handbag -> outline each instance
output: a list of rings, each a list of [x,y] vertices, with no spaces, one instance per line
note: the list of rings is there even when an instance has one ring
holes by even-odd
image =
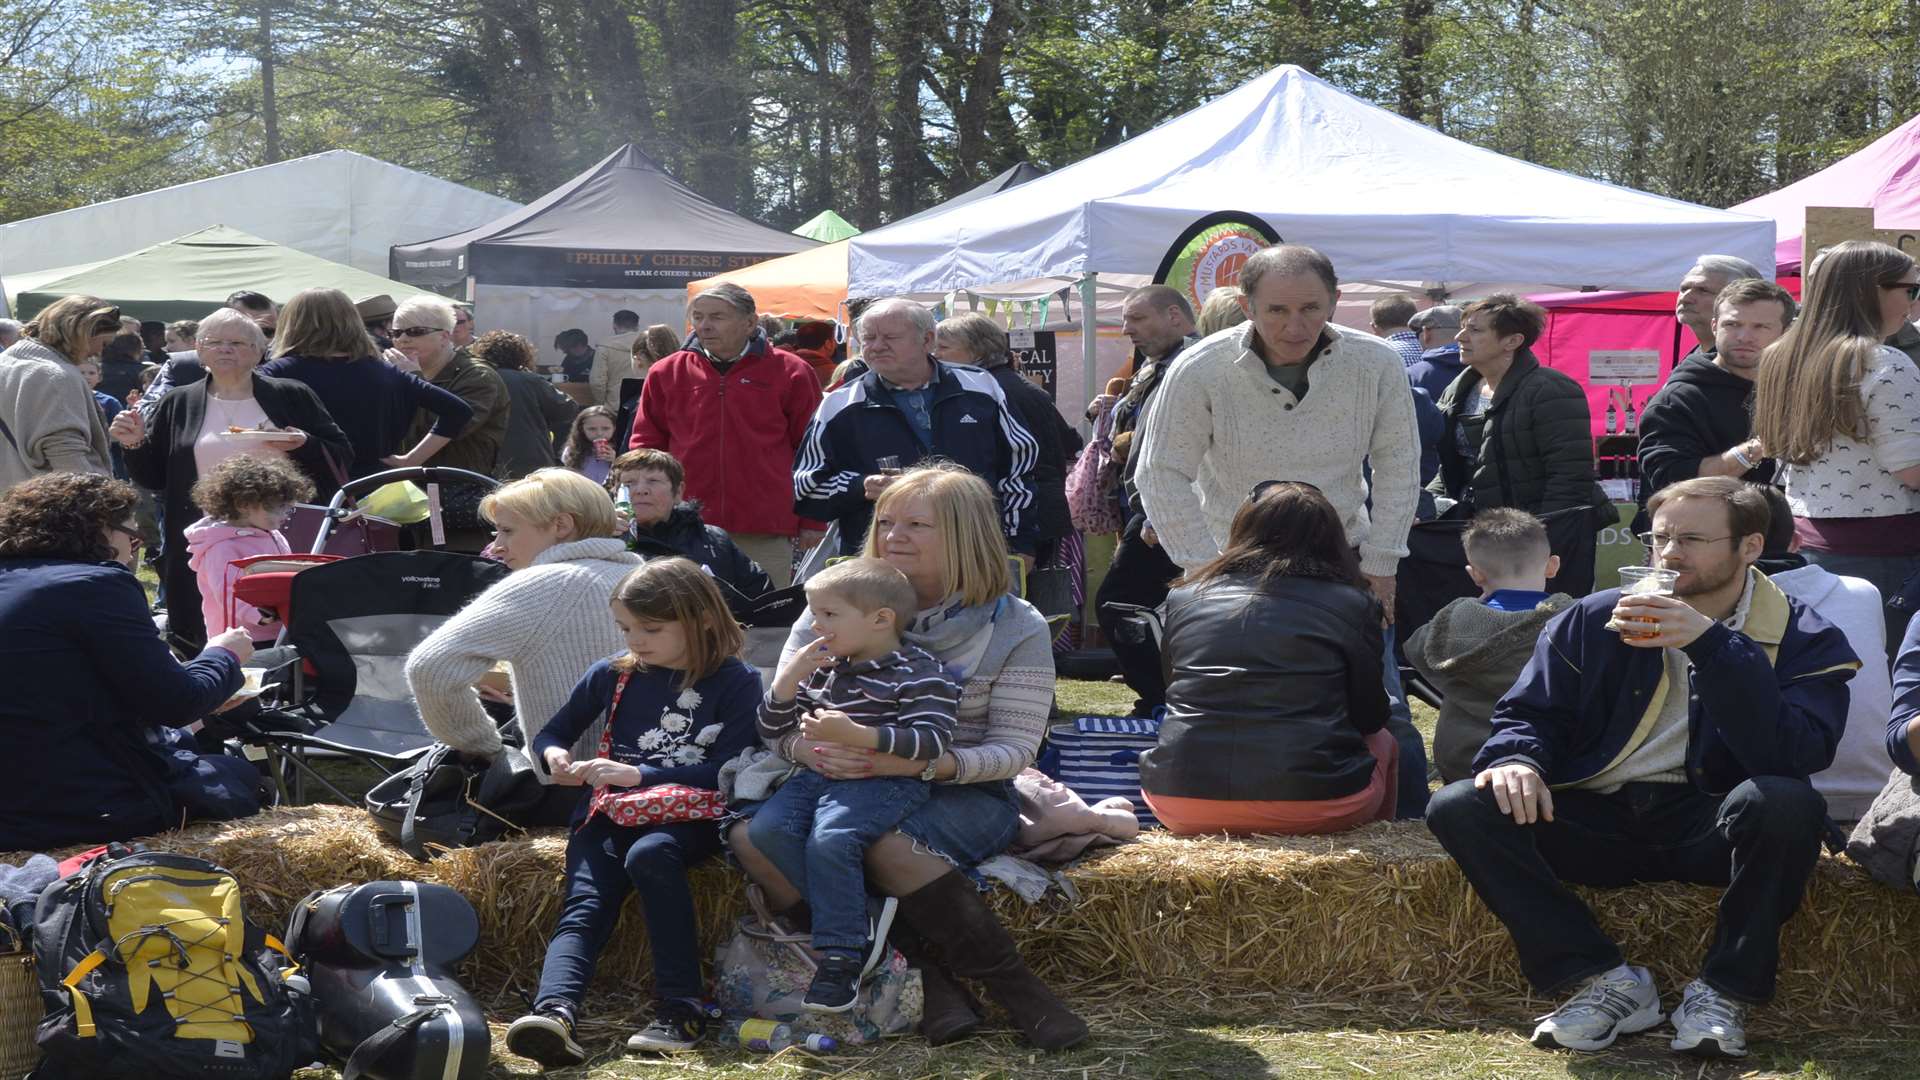
[[[869,953],[853,1006],[846,1012],[829,1014],[806,1010],[802,1000],[819,965],[808,945],[811,935],[786,931],[768,912],[760,888],[750,885],[747,890],[751,914],[740,917],[730,938],[716,948],[714,1000],[729,1018],[758,1018],[790,1024],[798,1041],[809,1035],[826,1035],[846,1046],[869,1043],[914,1029],[924,1008],[922,982],[903,956],[886,941],[896,901],[890,897],[881,903],[873,937],[876,947]]]
[[[364,805],[379,827],[411,856],[422,862],[430,860],[430,847],[448,849],[487,842],[525,829],[520,823],[544,802],[545,789],[524,749],[508,743],[490,761],[472,762],[452,747],[438,742],[413,764],[381,781],[365,794]]]
[[[1083,717],[1049,727],[1045,746],[1035,763],[1038,770],[1067,786],[1090,806],[1115,795],[1129,799],[1142,828],[1160,825],[1141,792],[1139,761],[1141,754],[1157,746],[1163,708],[1152,717]]]
[[[617,825],[630,827],[721,819],[728,811],[726,800],[719,791],[668,782],[644,788],[597,788],[591,796],[586,819],[600,813]],[[598,757],[611,758],[613,719],[623,693],[631,677],[631,672],[622,672],[617,680],[599,742]]]
[[[45,1012],[30,946],[8,918],[0,917],[0,1080],[20,1080],[38,1064],[42,1056],[35,1043],[35,1031]]]
[[[1111,432],[1116,406],[1110,406],[1096,420],[1091,439],[1076,458],[1065,480],[1065,491],[1071,523],[1082,532],[1091,534],[1119,532],[1125,527],[1125,520],[1112,494],[1118,482],[1118,464],[1113,457]]]

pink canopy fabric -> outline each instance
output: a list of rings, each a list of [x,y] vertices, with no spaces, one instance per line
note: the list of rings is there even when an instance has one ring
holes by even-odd
[[[1676,292],[1571,292],[1534,295],[1528,298],[1548,311],[1547,326],[1533,350],[1543,364],[1575,377],[1586,388],[1593,434],[1603,436],[1610,387],[1589,382],[1588,357],[1592,350],[1654,349],[1659,352],[1662,383],[1680,359],[1695,347],[1694,336],[1674,319]],[[1631,387],[1629,393],[1636,416],[1655,392],[1659,384]],[[1802,283],[1798,277],[1781,277],[1778,283],[1798,299]]]
[[[1800,272],[1805,209],[1809,206],[1872,207],[1877,211],[1877,225],[1882,228],[1920,227],[1920,116],[1916,116],[1861,150],[1823,170],[1776,191],[1733,206],[1732,211],[1776,219],[1778,240],[1775,257],[1780,274]]]

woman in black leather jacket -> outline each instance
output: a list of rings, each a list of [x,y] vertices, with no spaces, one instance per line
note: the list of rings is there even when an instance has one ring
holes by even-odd
[[[1161,821],[1177,835],[1219,832],[1297,834],[1334,832],[1394,816],[1398,747],[1384,727],[1389,712],[1383,684],[1380,610],[1367,589],[1335,509],[1314,485],[1271,481],[1256,488],[1233,521],[1226,551],[1180,580],[1166,602],[1162,645],[1168,670],[1167,707],[1157,746],[1140,757],[1143,795]]]

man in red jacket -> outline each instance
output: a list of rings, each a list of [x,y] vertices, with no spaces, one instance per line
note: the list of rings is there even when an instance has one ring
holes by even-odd
[[[727,531],[737,546],[763,567],[779,588],[791,583],[795,535],[808,547],[818,539],[824,528],[793,513],[792,470],[796,448],[822,397],[818,378],[804,359],[771,345],[757,327],[755,298],[738,284],[720,283],[695,296],[687,308],[695,338],[691,346],[661,359],[648,371],[628,443],[630,449],[649,448],[667,451],[684,465],[686,497],[701,502],[704,521]]]

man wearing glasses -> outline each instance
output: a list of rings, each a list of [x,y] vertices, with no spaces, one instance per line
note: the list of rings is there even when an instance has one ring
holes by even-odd
[[[1716,935],[1671,1017],[1675,1051],[1712,1056],[1744,1056],[1746,1012],[1774,994],[1780,928],[1798,906],[1829,826],[1825,802],[1807,779],[1831,764],[1847,718],[1850,679],[1861,664],[1841,631],[1793,600],[1756,569],[1772,517],[1756,488],[1731,477],[1698,477],[1666,488],[1652,497],[1651,565],[1674,573],[1669,593],[1594,592],[1549,624],[1517,682],[1495,707],[1491,735],[1474,760],[1475,776],[1444,787],[1429,804],[1428,825],[1514,940],[1523,974],[1541,994],[1573,994],[1532,1032],[1536,1047],[1596,1051],[1666,1020],[1652,977],[1622,954],[1566,882],[1605,887],[1668,880],[1725,886]]]

